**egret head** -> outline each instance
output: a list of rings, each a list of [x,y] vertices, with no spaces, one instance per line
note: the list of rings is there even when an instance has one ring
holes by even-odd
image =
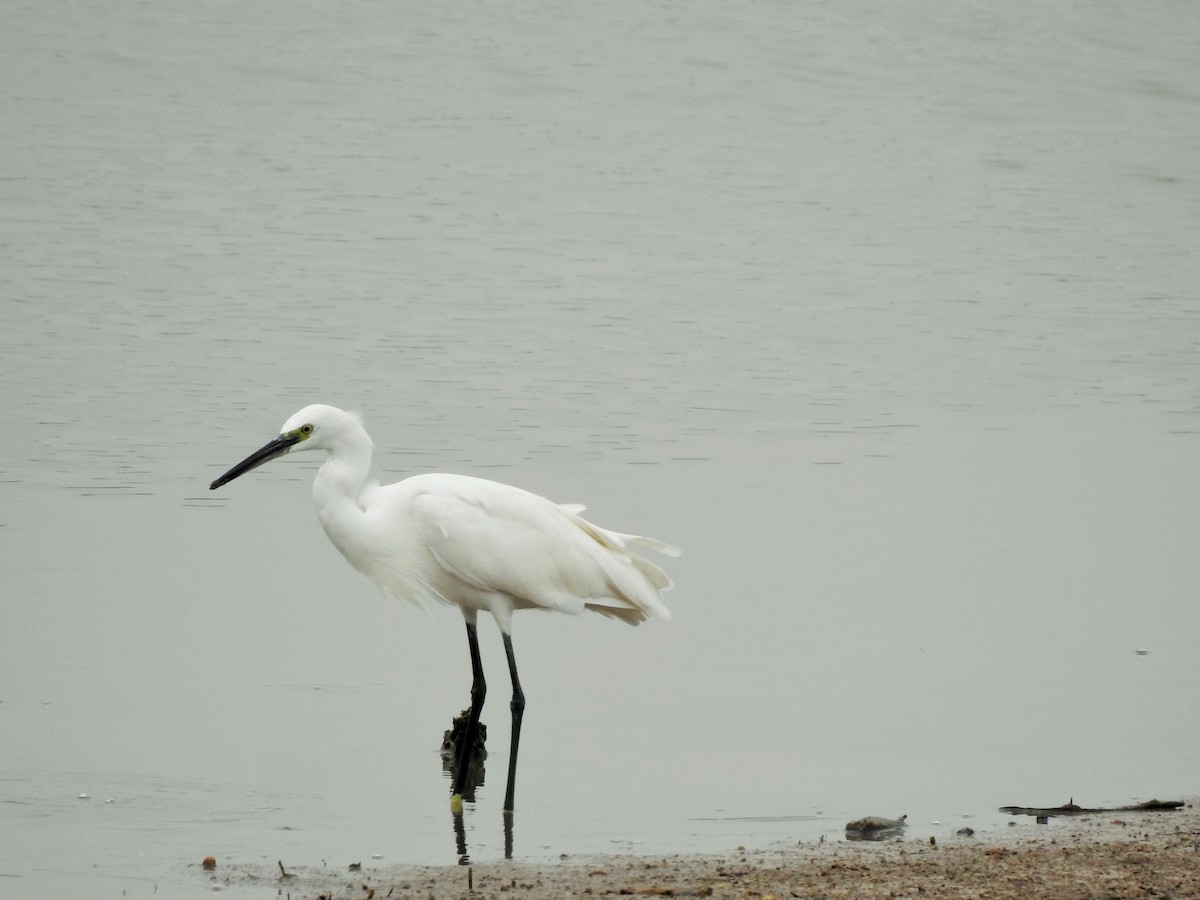
[[[360,416],[325,404],[313,404],[302,409],[290,417],[281,428],[281,437],[295,436],[296,440],[288,449],[311,450],[320,449],[329,450],[365,436]]]
[[[306,407],[293,415],[285,422],[278,437],[273,439],[211,483],[210,489],[214,490],[255,468],[271,460],[295,450],[323,449],[329,450],[353,436],[368,439],[362,428],[361,421],[357,416],[331,406],[317,404]]]

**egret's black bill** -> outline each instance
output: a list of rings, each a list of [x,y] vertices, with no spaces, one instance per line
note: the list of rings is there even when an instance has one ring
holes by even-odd
[[[287,452],[293,445],[299,441],[299,437],[282,435],[268,443],[241,462],[232,467],[224,474],[210,484],[210,490],[214,490],[247,472]]]

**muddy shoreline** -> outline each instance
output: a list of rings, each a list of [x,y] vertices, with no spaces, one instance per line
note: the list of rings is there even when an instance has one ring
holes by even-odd
[[[1191,800],[1184,809],[1169,812],[1102,814],[1037,827],[1016,819],[1008,834],[956,838],[935,843],[912,832],[904,839],[878,843],[838,841],[814,842],[713,855],[567,857],[547,863],[493,862],[464,867],[366,867],[358,872],[294,868],[281,880],[279,871],[219,867],[215,872],[196,872],[215,886],[278,886],[281,896],[323,900],[401,898],[593,897],[598,896],[875,898],[914,896],[926,898],[1013,898],[1035,896],[1063,898],[1200,897],[1200,812]]]

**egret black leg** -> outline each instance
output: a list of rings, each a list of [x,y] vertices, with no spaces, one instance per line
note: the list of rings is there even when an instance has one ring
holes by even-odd
[[[525,704],[525,698],[520,685],[511,638],[507,633],[502,635],[513,691],[510,707],[512,714],[512,724],[508,776],[504,811],[511,813],[514,808],[515,779],[521,726]]]
[[[473,622],[468,621],[466,625],[473,676],[471,691],[471,701],[467,724],[461,739],[461,744],[456,748],[457,758],[453,790],[453,797],[460,802],[466,784],[471,758],[478,736],[480,714],[486,698],[486,683],[483,671],[476,628]]]

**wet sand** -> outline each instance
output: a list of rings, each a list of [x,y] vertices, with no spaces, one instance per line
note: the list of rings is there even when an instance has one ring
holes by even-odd
[[[496,862],[464,867],[365,868],[358,872],[295,868],[282,883],[277,872],[231,869],[202,875],[220,886],[277,885],[293,898],[475,897],[479,898],[604,896],[873,898],[919,896],[925,898],[1012,898],[1036,896],[1063,898],[1200,897],[1200,813],[1193,802],[1176,812],[1106,814],[1054,821],[1043,827],[1018,818],[1009,835],[958,838],[932,845],[913,828],[905,839],[883,843],[845,842],[808,843],[762,850],[737,850],[727,855],[654,857],[612,856],[564,859],[542,864]]]

